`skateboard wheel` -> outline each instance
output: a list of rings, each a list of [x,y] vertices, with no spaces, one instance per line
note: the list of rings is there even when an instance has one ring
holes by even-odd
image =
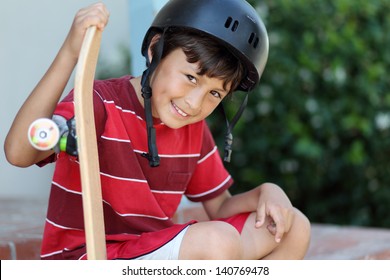
[[[34,121],[30,126],[28,130],[28,139],[32,146],[37,149],[42,151],[46,151],[51,149],[55,147],[59,140],[60,136],[59,129],[55,122],[50,119],[46,118],[41,118]]]

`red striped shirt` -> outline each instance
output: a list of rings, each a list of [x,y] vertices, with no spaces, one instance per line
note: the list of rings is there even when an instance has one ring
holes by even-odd
[[[95,118],[98,144],[108,258],[133,258],[150,252],[164,245],[180,232],[186,225],[175,225],[171,220],[184,194],[192,201],[203,201],[216,197],[232,185],[232,179],[224,167],[207,124],[203,121],[177,129],[171,129],[155,119],[156,136],[159,155],[161,159],[159,168],[151,168],[147,160],[141,154],[147,151],[147,138],[144,111],[129,80],[132,77],[126,76],[121,78],[95,82],[94,95]],[[85,258],[85,236],[82,212],[82,204],[79,165],[77,159],[61,152],[55,159],[56,165],[52,184],[41,255],[42,259]],[[71,92],[58,106],[55,113],[68,119],[74,116],[73,96]],[[123,246],[118,246],[118,242],[122,242]]]

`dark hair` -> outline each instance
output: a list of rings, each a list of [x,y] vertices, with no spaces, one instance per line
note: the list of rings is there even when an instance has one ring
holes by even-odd
[[[201,75],[205,75],[209,77],[221,79],[224,81],[223,85],[226,90],[228,84],[231,83],[230,92],[234,91],[240,84],[245,75],[245,69],[244,65],[237,57],[215,38],[210,36],[205,33],[187,28],[171,27],[164,32],[164,42],[163,51],[161,59],[162,59],[174,50],[178,48],[182,49],[187,57],[187,61],[190,63],[199,63],[200,70],[197,74]],[[156,44],[154,44],[151,49],[152,53],[155,53]]]

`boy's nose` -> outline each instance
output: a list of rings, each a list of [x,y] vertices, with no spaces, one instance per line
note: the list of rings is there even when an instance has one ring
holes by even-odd
[[[187,94],[187,95],[185,98],[185,103],[187,104],[190,111],[189,113],[192,115],[196,115],[197,114],[201,111],[203,102],[205,96],[205,92],[201,91],[203,90],[197,89],[199,90],[194,90]]]

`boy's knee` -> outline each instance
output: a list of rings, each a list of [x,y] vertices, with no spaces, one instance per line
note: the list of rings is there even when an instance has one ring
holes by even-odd
[[[295,216],[294,220],[300,230],[302,234],[305,238],[310,239],[311,229],[311,224],[309,220],[302,212],[297,209],[295,209]]]
[[[306,252],[308,248],[310,242],[311,236],[311,225],[309,220],[302,212],[297,209],[295,209],[294,226],[294,235],[293,239],[296,244],[301,244],[302,251]]]
[[[242,255],[242,248],[241,237],[238,231],[231,225],[225,222],[215,221],[206,233],[206,237],[205,242],[207,242],[207,246],[209,249],[207,253],[209,255],[207,259],[240,259]]]

